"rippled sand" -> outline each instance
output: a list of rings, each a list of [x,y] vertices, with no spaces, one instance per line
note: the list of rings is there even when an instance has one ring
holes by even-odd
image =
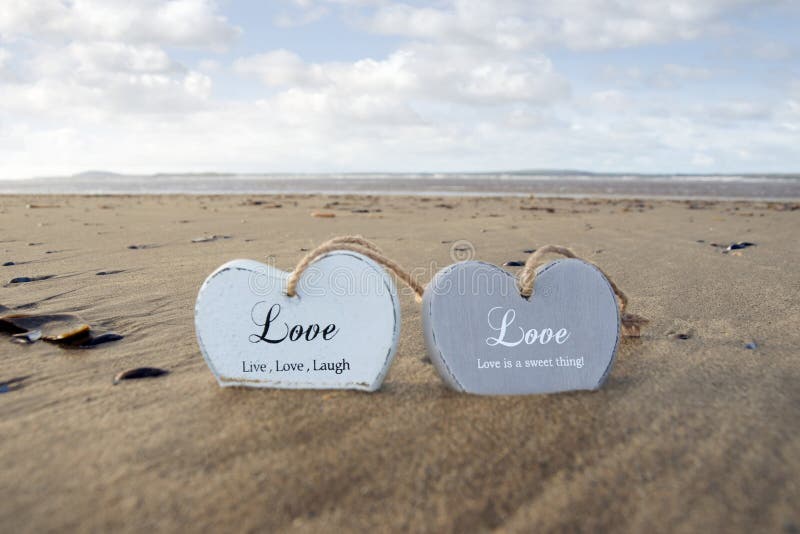
[[[800,210],[794,204],[570,200],[330,196],[122,197],[0,196],[0,263],[15,262],[0,269],[0,303],[15,311],[77,313],[94,327],[124,334],[124,339],[77,352],[42,342],[26,346],[0,341],[0,430],[0,524],[5,532],[77,531],[336,531],[341,530],[502,531],[794,532],[800,529],[800,354],[800,306],[798,302]],[[290,269],[306,250],[334,235],[361,233],[426,282],[434,270],[450,263],[454,243],[467,239],[480,259],[498,264],[526,258],[522,250],[548,243],[565,244],[603,267],[631,297],[631,310],[652,319],[640,339],[626,341],[602,391],[527,397],[483,398],[450,392],[425,360],[419,306],[407,292],[402,297],[402,335],[399,351],[382,390],[377,393],[219,389],[198,351],[193,328],[193,306],[198,286],[215,267],[232,258],[273,259],[279,267]],[[117,372],[144,366],[166,369],[170,374],[112,385]],[[757,245],[723,254],[723,247],[742,240]],[[334,218],[310,217],[312,211],[333,212]],[[32,277],[32,282],[3,285],[17,277]]]

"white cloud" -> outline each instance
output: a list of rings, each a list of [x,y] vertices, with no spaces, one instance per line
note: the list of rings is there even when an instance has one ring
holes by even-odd
[[[157,0],[139,0],[132,2],[125,0],[76,0],[69,2],[58,0],[36,0],[38,1],[4,2],[0,4],[0,39],[9,41],[28,37],[39,41],[48,40],[122,41],[130,43],[155,43],[204,48],[217,48],[227,45],[240,33],[240,29],[233,26],[222,16],[216,13],[216,6],[211,0],[174,0],[166,2]]]
[[[738,122],[745,121],[768,121],[773,115],[775,106],[768,103],[749,100],[728,100],[705,105],[697,106],[697,114],[710,121]]]
[[[287,50],[277,50],[239,59],[234,62],[234,69],[240,73],[257,75],[267,86],[280,86],[318,84],[323,81],[322,74],[308,65],[296,54]]]
[[[655,55],[637,62],[641,50],[617,55],[618,64],[597,75],[596,63],[616,56],[602,50],[709,37],[714,32],[733,31],[727,16],[754,3],[747,0],[672,1],[592,0],[479,2],[475,0],[442,1],[426,8],[383,0],[295,0],[282,23],[299,32],[312,30],[297,25],[324,17],[339,17],[313,28],[346,21],[337,31],[372,31],[340,49],[328,34],[308,34],[308,39],[326,39],[325,59],[313,55],[314,45],[298,50],[259,48],[265,27],[254,24],[244,50],[255,51],[235,60],[219,52],[240,33],[213,2],[201,0],[75,1],[0,3],[0,156],[5,176],[61,174],[97,167],[130,172],[227,170],[246,171],[482,170],[540,167],[566,167],[599,170],[736,170],[737,165],[767,167],[796,162],[796,136],[800,128],[800,88],[775,85],[768,99],[753,82],[729,93],[709,91],[724,68],[705,57]],[[379,54],[362,44],[376,41],[391,48]],[[780,46],[769,46],[765,52],[777,57]]]
[[[656,89],[675,89],[690,83],[697,83],[711,80],[719,74],[713,68],[672,63],[668,63],[660,66],[648,68],[627,66],[605,65],[599,70],[600,78],[606,83],[613,84],[617,87],[632,87]]]
[[[212,81],[208,74],[187,68],[170,57],[164,47],[175,46],[195,48],[221,49],[241,32],[216,11],[216,5],[208,0],[137,1],[44,0],[33,2],[5,2],[0,5],[0,38],[14,47],[19,60],[11,73],[5,72],[0,79],[5,81],[0,87],[0,111],[35,114],[39,119],[44,116],[63,117],[78,113],[84,119],[99,121],[113,114],[146,113],[164,113],[173,115],[204,107],[211,94]]]
[[[113,113],[155,112],[174,114],[200,105],[210,96],[211,80],[207,75],[187,69],[175,62],[161,49],[152,45],[131,45],[114,42],[75,43],[62,47],[44,47],[28,62],[26,71],[20,74],[20,79],[0,85],[0,110],[29,112],[62,115],[66,112],[84,111],[89,116],[100,117]]]
[[[306,63],[297,55],[285,50],[280,50],[238,60],[233,67],[240,73],[257,75],[267,85],[272,87],[305,86],[322,87],[345,94],[402,95],[423,99],[491,104],[519,101],[534,103],[547,103],[563,97],[569,90],[568,82],[555,71],[550,61],[542,55],[530,54],[523,57],[488,55],[483,50],[460,46],[439,46],[415,44],[396,51],[384,60],[364,59],[349,63]]]
[[[484,2],[477,0],[452,0],[439,7],[420,7],[399,3],[390,3],[379,8],[375,14],[367,17],[366,27],[379,33],[437,40],[447,42],[481,42],[486,45],[508,50],[517,50],[532,46],[555,44],[578,50],[589,50],[625,47],[695,38],[710,31],[718,31],[726,28],[721,17],[731,9],[748,5],[763,6],[765,2],[756,0],[709,0],[701,2],[690,0],[660,0],[645,2],[634,0],[565,0],[558,2],[542,0],[502,0],[495,2]]]

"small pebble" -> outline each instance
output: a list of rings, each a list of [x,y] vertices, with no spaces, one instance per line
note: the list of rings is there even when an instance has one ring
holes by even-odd
[[[85,341],[78,346],[80,348],[90,348],[104,343],[116,341],[120,340],[125,337],[114,332],[105,332],[107,333],[100,334],[96,336],[92,336],[86,341]]]
[[[526,249],[522,251],[523,253],[530,254],[535,252],[537,250],[534,248],[530,249]]]
[[[12,261],[8,261],[4,263],[3,262],[3,266],[14,266],[15,264],[16,263]]]
[[[753,246],[755,246],[755,243],[747,242],[740,242],[738,243],[734,243],[730,245],[726,248],[726,251],[738,250],[746,248]]]
[[[32,277],[24,276],[20,277],[16,277],[10,280],[9,284],[16,284],[32,282],[37,281],[46,280],[53,277],[53,275],[43,275],[45,276]]]
[[[142,367],[127,370],[119,373],[115,376],[113,382],[115,385],[124,380],[128,380],[157,377],[170,373],[168,371],[163,369],[151,367]]]
[[[214,241],[218,240],[229,239],[232,237],[228,235],[212,235],[208,236],[197,238],[191,240],[192,243],[201,243]]]
[[[504,266],[511,267],[521,267],[525,265],[524,262],[520,261],[512,260],[513,261],[508,261],[504,263]]]
[[[744,348],[749,350],[753,350],[757,349],[757,344],[753,341],[754,342],[749,342],[744,345]]]
[[[0,381],[0,394],[4,394],[20,389],[25,381],[31,376],[29,375],[27,376],[15,377],[4,381]]]
[[[692,333],[690,332],[680,332],[670,331],[666,333],[668,337],[673,339],[686,340],[690,339],[692,337]]]

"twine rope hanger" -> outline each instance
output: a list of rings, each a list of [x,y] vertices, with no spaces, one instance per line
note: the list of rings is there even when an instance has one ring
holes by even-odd
[[[533,288],[536,276],[536,270],[543,262],[541,258],[548,254],[558,254],[568,258],[580,259],[589,263],[599,270],[608,281],[618,301],[619,311],[624,335],[637,338],[641,327],[650,321],[646,318],[627,312],[628,298],[608,274],[595,264],[579,257],[569,248],[549,244],[539,248],[528,257],[523,268],[519,274],[518,282],[521,296],[529,300],[533,295]]]
[[[303,257],[289,276],[287,282],[286,294],[291,297],[296,296],[296,287],[304,271],[318,258],[330,252],[338,250],[348,250],[360,253],[387,268],[395,277],[403,282],[414,291],[416,301],[421,302],[425,287],[418,282],[398,263],[384,255],[376,245],[360,236],[340,236],[328,240],[309,252]]]
[[[292,297],[296,296],[296,289],[301,276],[314,261],[325,254],[338,250],[350,250],[361,254],[384,266],[398,279],[414,291],[416,301],[421,302],[425,287],[414,279],[402,266],[382,253],[379,247],[370,241],[360,236],[351,235],[335,237],[323,243],[306,254],[290,274],[287,280],[286,295]],[[598,265],[578,257],[570,248],[547,244],[539,248],[529,256],[517,279],[521,296],[527,299],[533,296],[533,288],[536,276],[536,268],[543,263],[542,258],[548,254],[558,254],[568,258],[580,259],[595,266],[607,279],[617,299],[623,334],[632,337],[638,337],[641,327],[650,322],[646,318],[627,312],[628,298],[612,279]]]

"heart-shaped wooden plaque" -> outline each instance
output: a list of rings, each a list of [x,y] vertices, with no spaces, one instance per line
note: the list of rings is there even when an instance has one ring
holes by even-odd
[[[302,273],[295,297],[286,296],[288,273],[252,260],[234,260],[220,267],[207,278],[198,294],[195,310],[195,323],[198,342],[207,363],[221,386],[247,386],[254,387],[376,390],[380,387],[395,354],[399,337],[400,311],[395,284],[389,275],[372,260],[357,252],[341,250],[328,253],[318,258]]]
[[[537,271],[531,299],[522,298],[515,277],[503,269],[483,262],[469,261],[454,264],[438,272],[425,291],[423,299],[423,326],[429,356],[446,382],[457,390],[480,394],[526,394],[598,389],[611,370],[620,336],[620,317],[614,292],[606,277],[595,266],[577,259],[563,259],[541,266]]]

